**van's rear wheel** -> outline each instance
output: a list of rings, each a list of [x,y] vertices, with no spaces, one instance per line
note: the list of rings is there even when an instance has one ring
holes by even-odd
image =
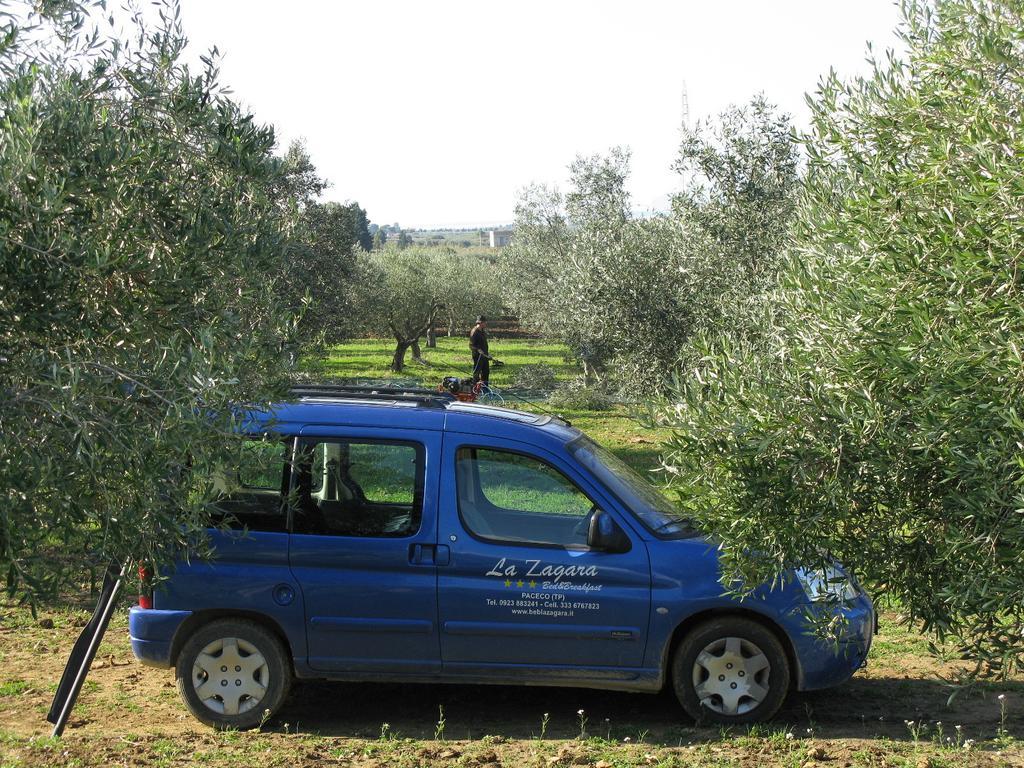
[[[789,690],[790,674],[788,660],[780,641],[768,628],[752,620],[736,617],[724,617],[701,624],[686,636],[677,650],[672,666],[672,680],[676,695],[686,712],[697,721],[721,724],[740,724],[764,721],[771,718],[781,706]]]
[[[176,672],[179,693],[192,714],[203,723],[218,728],[250,729],[257,726],[276,713],[285,700],[291,685],[292,674],[284,649],[277,637],[256,622],[240,619],[221,619],[203,626],[187,640],[178,657]]]

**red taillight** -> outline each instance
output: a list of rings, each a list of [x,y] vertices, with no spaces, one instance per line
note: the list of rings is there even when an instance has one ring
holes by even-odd
[[[138,570],[138,575],[141,587],[141,591],[138,597],[138,607],[144,609],[153,609],[153,604],[152,593],[150,588],[151,578],[151,574],[148,568],[143,565],[139,565]]]

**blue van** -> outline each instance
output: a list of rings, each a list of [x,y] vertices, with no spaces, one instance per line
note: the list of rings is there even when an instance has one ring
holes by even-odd
[[[221,479],[220,526],[212,531],[215,559],[183,563],[129,614],[132,651],[146,665],[175,668],[181,698],[199,720],[214,727],[253,728],[282,707],[293,679],[550,685],[655,692],[670,684],[688,715],[705,723],[748,723],[772,717],[791,688],[808,691],[845,682],[865,661],[875,628],[873,603],[840,568],[796,572],[791,580],[740,602],[722,594],[716,548],[641,476],[563,419],[466,403],[425,391],[366,391],[313,385],[253,423],[251,438],[242,442],[237,475]],[[845,635],[836,644],[809,635],[804,614],[813,609],[842,612]],[[826,601],[839,590],[843,601]]]

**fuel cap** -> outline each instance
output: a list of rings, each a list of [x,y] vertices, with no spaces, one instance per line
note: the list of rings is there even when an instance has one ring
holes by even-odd
[[[278,605],[285,606],[291,604],[294,599],[295,594],[291,585],[284,583],[274,586],[273,593],[273,599]]]

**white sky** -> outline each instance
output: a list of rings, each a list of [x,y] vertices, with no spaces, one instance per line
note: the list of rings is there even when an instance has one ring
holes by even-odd
[[[678,148],[682,89],[685,81],[692,123],[761,92],[806,127],[809,118],[803,97],[832,66],[842,75],[866,73],[866,41],[873,41],[877,53],[896,45],[897,6],[889,0],[633,0],[629,3],[591,0],[376,0],[372,3],[294,0],[181,0],[183,22],[196,56],[216,44],[222,53],[222,80],[260,121],[275,124],[282,147],[295,138],[305,138],[314,163],[332,183],[324,198],[359,201],[372,221],[412,227],[477,226],[511,221],[517,190],[534,181],[563,185],[573,157],[624,145],[633,151],[631,190],[636,209],[660,209],[679,181],[671,169]]]

